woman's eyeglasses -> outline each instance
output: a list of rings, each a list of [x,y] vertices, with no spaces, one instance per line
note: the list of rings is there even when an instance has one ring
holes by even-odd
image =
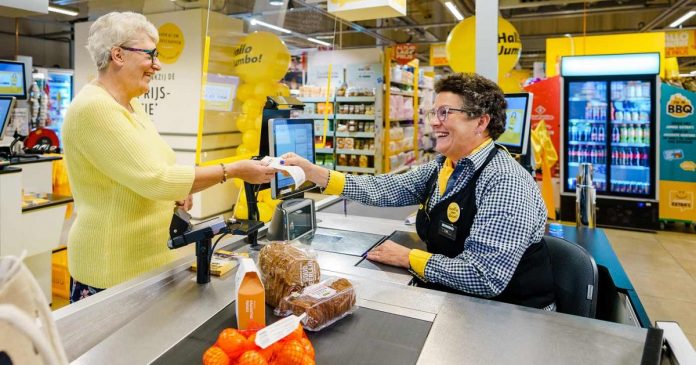
[[[464,109],[459,109],[448,106],[440,106],[440,107],[427,111],[425,116],[427,121],[433,121],[435,116],[440,123],[445,122],[450,112],[458,112],[470,114],[468,110]]]
[[[119,46],[119,48],[130,51],[138,52],[142,52],[148,55],[149,56],[151,61],[154,62],[154,59],[158,57],[159,54],[157,49],[156,48],[152,49],[145,49],[135,48],[123,46]]]

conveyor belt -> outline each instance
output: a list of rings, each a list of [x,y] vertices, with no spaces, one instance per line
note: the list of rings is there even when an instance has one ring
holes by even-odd
[[[337,253],[355,256],[361,256],[379,242],[383,240],[386,236],[367,233],[323,228],[317,228],[311,243],[311,247],[317,250]]]
[[[320,332],[307,332],[316,352],[316,364],[355,364],[396,365],[415,364],[420,354],[431,327],[431,322],[406,317],[365,308],[358,308],[354,313]],[[226,307],[155,361],[153,364],[165,365],[188,364],[200,364],[204,351],[216,341],[218,335],[224,328],[236,327],[235,309],[233,303]],[[273,322],[277,319],[267,305],[267,322]]]

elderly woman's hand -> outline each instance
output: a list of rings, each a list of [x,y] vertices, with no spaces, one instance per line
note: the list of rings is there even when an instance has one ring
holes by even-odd
[[[284,165],[300,167],[304,172],[307,179],[324,188],[328,183],[329,173],[327,169],[316,165],[304,158],[294,153],[290,152],[281,156],[281,158],[284,162]]]
[[[270,182],[277,170],[271,167],[266,166],[266,164],[261,161],[253,160],[243,160],[232,163],[230,166],[231,168],[231,177],[238,178],[253,184],[261,184]]]
[[[410,249],[394,242],[395,241],[387,240],[385,242],[368,252],[367,257],[368,260],[374,261],[393,266],[408,268],[410,267],[410,262],[409,257]]]
[[[182,207],[185,211],[190,211],[192,208],[192,194],[189,194],[186,199],[177,201],[175,202],[176,206]]]

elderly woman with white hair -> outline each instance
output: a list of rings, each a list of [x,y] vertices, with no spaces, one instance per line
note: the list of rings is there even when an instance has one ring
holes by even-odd
[[[147,92],[152,78],[161,68],[156,47],[159,38],[157,30],[143,15],[130,12],[113,12],[100,17],[91,26],[86,46],[98,70],[98,77],[82,89],[73,101],[67,113],[62,131],[68,174],[76,205],[79,211],[68,237],[68,262],[73,281],[71,296],[73,302],[146,272],[170,261],[173,257],[166,244],[174,203],[190,206],[190,195],[234,177],[254,183],[267,183],[276,171],[259,162],[249,160],[203,167],[176,165],[174,152],[159,135],[137,98]]]

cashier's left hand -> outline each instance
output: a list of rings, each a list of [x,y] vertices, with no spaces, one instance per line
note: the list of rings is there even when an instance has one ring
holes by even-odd
[[[186,211],[190,211],[192,207],[192,196],[193,195],[189,194],[186,199],[178,201],[175,202],[176,206],[180,207]]]
[[[409,254],[411,249],[396,243],[390,240],[386,240],[385,242],[367,253],[367,259],[373,261],[374,261],[389,265],[400,267],[408,268],[410,267]]]

